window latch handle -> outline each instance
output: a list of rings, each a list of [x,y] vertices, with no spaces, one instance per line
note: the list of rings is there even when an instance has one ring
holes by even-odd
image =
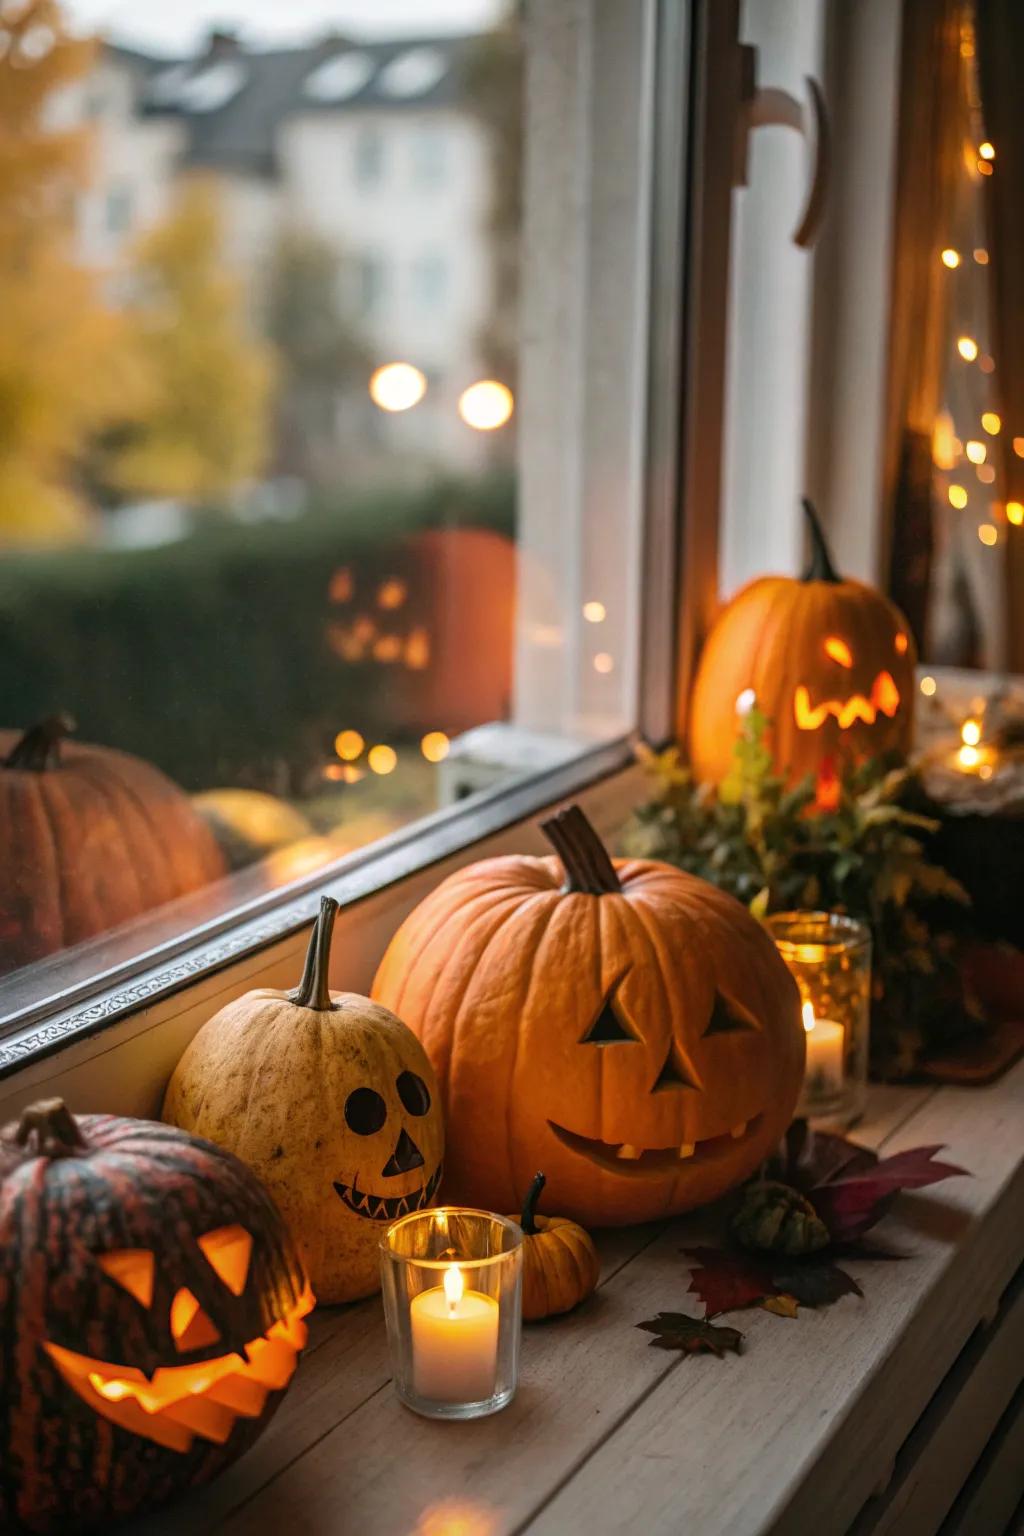
[[[807,100],[803,104],[790,93],[777,87],[759,87],[757,83],[757,49],[751,45],[741,45],[741,79],[734,176],[734,185],[748,186],[748,159],[750,134],[756,128],[766,126],[786,126],[802,134],[810,148],[811,167],[805,201],[792,238],[794,245],[807,249],[815,243],[820,232],[829,185],[831,165],[831,134],[827,108],[820,84],[811,76],[805,77]]]

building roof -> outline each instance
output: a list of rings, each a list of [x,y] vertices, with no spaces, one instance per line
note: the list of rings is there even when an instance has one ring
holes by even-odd
[[[281,124],[293,114],[349,112],[369,107],[398,111],[446,106],[460,99],[464,63],[478,36],[417,36],[365,44],[335,35],[309,46],[261,51],[245,49],[232,34],[213,33],[203,54],[186,58],[153,58],[133,49],[108,44],[107,53],[130,67],[139,75],[139,115],[148,118],[172,118],[188,125],[187,164],[271,177],[276,171],[276,148]]]

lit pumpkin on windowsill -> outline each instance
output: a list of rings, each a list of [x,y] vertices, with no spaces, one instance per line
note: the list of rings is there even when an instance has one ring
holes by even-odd
[[[681,1212],[715,1199],[754,1171],[789,1125],[802,1080],[805,1046],[796,986],[766,931],[737,900],[695,877],[655,861],[613,861],[580,809],[574,806],[541,825],[558,857],[500,857],[474,864],[450,876],[412,912],[391,942],[375,978],[372,995],[401,1014],[425,1045],[443,1095],[448,1134],[446,1195],[454,1202],[496,1210],[511,1210],[538,1166],[545,1168],[564,1214],[588,1225],[624,1225]]]
[[[0,1134],[0,1531],[65,1532],[97,1530],[209,1480],[251,1445],[290,1381],[306,1336],[303,1320],[314,1300],[281,1216],[260,1184],[231,1155],[165,1125],[101,1115],[72,1116],[59,1099],[33,1105]]]
[[[769,741],[777,771],[794,783],[809,775],[817,779],[819,805],[826,809],[834,800],[838,772],[842,764],[909,750],[913,723],[915,648],[907,623],[896,607],[872,586],[837,575],[812,504],[804,500],[813,556],[802,579],[768,575],[750,582],[724,608],[705,641],[691,697],[689,740],[690,761],[698,781],[718,783],[729,773],[740,713],[754,703],[770,722]]]

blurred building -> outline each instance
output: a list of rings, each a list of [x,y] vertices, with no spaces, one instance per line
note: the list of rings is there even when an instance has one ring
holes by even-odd
[[[467,67],[476,38],[421,37],[362,44],[333,35],[312,46],[250,52],[231,34],[215,32],[199,57],[167,61],[106,44],[88,78],[68,90],[63,110],[72,121],[90,121],[95,138],[93,177],[77,209],[77,238],[83,262],[114,271],[130,245],[170,209],[179,178],[198,172],[216,178],[225,217],[226,257],[244,277],[256,314],[263,302],[277,244],[284,234],[314,236],[338,253],[338,301],[370,363],[404,360],[423,370],[430,386],[417,409],[389,418],[370,404],[364,387],[339,417],[338,432],[361,448],[466,467],[477,463],[486,446],[457,414],[458,396],[480,373],[479,341],[493,296],[487,225],[490,194],[488,142],[467,94]]]

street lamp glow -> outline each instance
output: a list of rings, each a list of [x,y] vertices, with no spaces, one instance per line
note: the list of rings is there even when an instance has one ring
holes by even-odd
[[[513,394],[505,385],[495,380],[481,380],[468,387],[461,396],[458,403],[458,411],[463,421],[474,430],[491,431],[501,427],[510,419],[514,408]]]
[[[402,412],[415,406],[425,396],[427,384],[424,374],[412,365],[404,362],[396,362],[381,366],[372,374],[369,384],[369,393],[374,402],[380,409],[392,413]]]

